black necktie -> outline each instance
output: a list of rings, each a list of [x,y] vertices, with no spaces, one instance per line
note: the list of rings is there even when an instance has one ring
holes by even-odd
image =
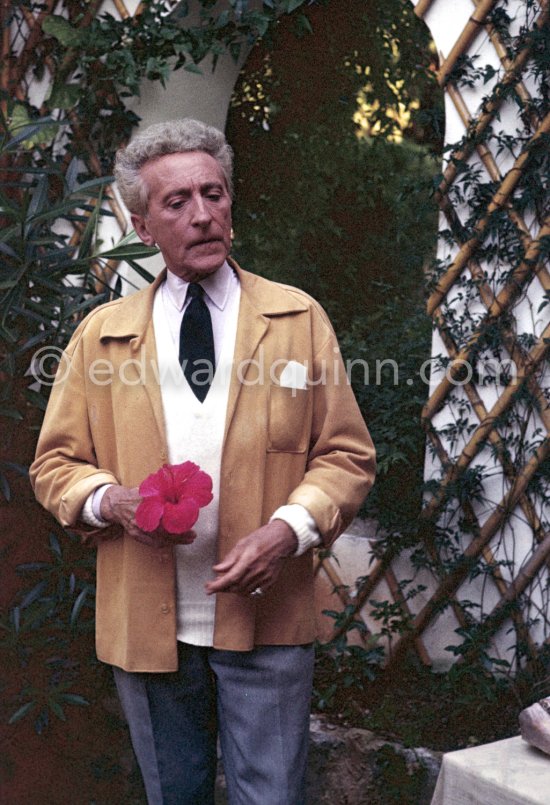
[[[196,397],[203,403],[209,390],[215,371],[215,355],[211,317],[207,306],[203,299],[204,291],[200,284],[190,283],[187,292],[187,298],[190,299],[182,319],[180,334],[179,359],[186,378]]]

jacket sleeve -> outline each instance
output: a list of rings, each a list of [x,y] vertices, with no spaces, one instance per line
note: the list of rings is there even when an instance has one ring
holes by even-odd
[[[50,397],[38,442],[34,461],[30,468],[30,481],[39,502],[64,526],[74,526],[78,521],[82,507],[89,494],[98,486],[108,483],[119,483],[112,473],[98,468],[92,438],[86,394],[86,368],[84,358],[83,332],[87,322],[82,322],[62,356]]]
[[[314,358],[312,430],[306,471],[302,481],[291,494],[287,503],[299,503],[307,509],[315,520],[324,543],[328,547],[350,523],[373,485],[375,474],[375,451],[373,443],[351,388],[335,335],[326,319],[324,311],[320,311],[324,339]]]

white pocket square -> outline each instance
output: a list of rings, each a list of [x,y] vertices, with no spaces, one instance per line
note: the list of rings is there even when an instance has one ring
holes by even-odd
[[[293,389],[307,389],[307,367],[299,362],[291,360],[285,366],[280,376],[279,382],[280,386]]]

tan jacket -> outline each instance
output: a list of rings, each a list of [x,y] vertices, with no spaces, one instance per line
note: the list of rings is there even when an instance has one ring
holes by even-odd
[[[252,275],[233,264],[241,281],[241,303],[222,454],[219,535],[219,557],[223,557],[239,539],[266,523],[279,505],[295,502],[304,505],[314,518],[327,547],[351,521],[374,479],[374,448],[347,380],[332,328],[321,308],[303,292]],[[168,460],[152,322],[152,302],[162,274],[150,288],[98,308],[79,326],[66,351],[50,399],[30,476],[37,498],[64,526],[75,526],[88,494],[100,484],[112,482],[134,487]],[[115,526],[104,531],[98,545],[96,634],[99,659],[130,671],[171,671],[177,668],[176,633],[175,560],[171,549],[153,549],[124,536]],[[246,651],[259,644],[302,644],[315,638],[312,551],[287,559],[275,585],[261,598],[225,593],[217,595],[214,644],[219,648]],[[311,383],[306,390],[279,386],[280,373],[290,359],[306,365]]]

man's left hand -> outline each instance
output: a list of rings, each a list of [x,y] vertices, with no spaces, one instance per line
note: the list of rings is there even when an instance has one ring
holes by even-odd
[[[206,584],[206,591],[208,595],[220,592],[229,592],[249,595],[259,587],[264,592],[275,583],[281,569],[283,559],[293,554],[297,547],[297,538],[288,524],[282,520],[276,519],[240,540],[222,561],[213,567],[217,575],[216,579]]]

